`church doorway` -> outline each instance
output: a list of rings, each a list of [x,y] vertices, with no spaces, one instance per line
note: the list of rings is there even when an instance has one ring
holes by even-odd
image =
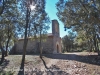
[[[59,53],[59,45],[57,45],[57,53]]]

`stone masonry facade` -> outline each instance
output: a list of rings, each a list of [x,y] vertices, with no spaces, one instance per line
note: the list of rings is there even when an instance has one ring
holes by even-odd
[[[59,31],[59,24],[57,20],[52,20],[52,33],[48,33],[47,36],[47,37],[44,42],[42,42],[41,46],[42,44],[42,53],[45,53],[43,54],[48,53],[61,53],[62,52],[61,47],[61,39]],[[33,54],[36,53],[34,54],[38,53],[37,54],[41,51],[39,51],[39,42],[35,40],[31,40],[31,38],[29,38],[28,41],[26,52],[26,54]],[[16,42],[11,51],[11,54],[22,54],[23,52],[23,45],[24,39],[19,39],[18,42]]]

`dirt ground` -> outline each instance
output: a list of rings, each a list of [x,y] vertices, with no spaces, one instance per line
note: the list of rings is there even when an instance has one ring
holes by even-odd
[[[96,53],[80,52],[76,52],[78,53],[73,53],[57,54],[43,54],[43,58],[41,59],[40,60],[39,55],[26,55],[26,58],[24,66],[25,73],[22,75],[100,75],[100,57],[96,55],[98,54]],[[16,75],[20,72],[18,71],[22,71],[20,69],[21,60],[22,56],[20,55],[8,55],[10,56],[6,57],[4,63],[0,65],[0,72],[4,73],[7,72],[12,72],[12,75]]]

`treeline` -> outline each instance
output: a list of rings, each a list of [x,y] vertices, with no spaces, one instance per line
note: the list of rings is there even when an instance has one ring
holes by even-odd
[[[75,39],[76,43],[75,41],[74,43],[82,48],[86,48],[89,51],[94,51],[99,53],[97,54],[100,54],[99,50],[100,38],[100,0],[59,0],[56,5],[58,11],[57,14],[58,17],[64,24],[65,29],[68,28],[72,29],[72,31],[76,31],[77,33],[77,35]]]

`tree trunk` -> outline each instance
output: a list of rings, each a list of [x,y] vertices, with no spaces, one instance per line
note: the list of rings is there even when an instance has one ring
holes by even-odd
[[[0,48],[2,53],[2,57],[0,63],[1,65],[3,63],[4,59],[4,50],[0,42]]]
[[[4,59],[4,50],[2,50],[2,54],[1,63],[0,64],[3,63]]]
[[[97,42],[97,50],[99,56],[100,54],[98,43],[98,40],[96,40]]]
[[[96,36],[94,34],[93,38],[95,50],[97,52],[96,40]]]
[[[42,58],[42,52],[41,41],[41,25],[40,27],[40,58]]]
[[[0,47],[2,54],[2,56],[0,64],[2,64],[2,63],[4,60],[4,50],[1,44],[1,41],[0,42]],[[0,15],[0,17],[3,12],[5,8],[5,3],[7,2],[3,0],[3,6],[1,8]],[[1,37],[0,39],[1,40]]]
[[[88,42],[89,50],[91,53],[92,51],[92,45],[91,38]]]
[[[23,46],[23,53],[21,65],[20,69],[22,69],[23,74],[24,72],[24,67],[25,57],[27,45],[28,41],[27,34],[28,25],[29,21],[29,18],[30,14],[29,16],[30,12],[28,8],[27,6],[26,18],[26,22],[25,31],[24,41]]]
[[[5,56],[8,56],[8,45],[10,41],[11,35],[11,33],[8,37],[7,44],[6,45],[6,49]]]
[[[42,47],[40,47],[40,58],[42,58]]]

